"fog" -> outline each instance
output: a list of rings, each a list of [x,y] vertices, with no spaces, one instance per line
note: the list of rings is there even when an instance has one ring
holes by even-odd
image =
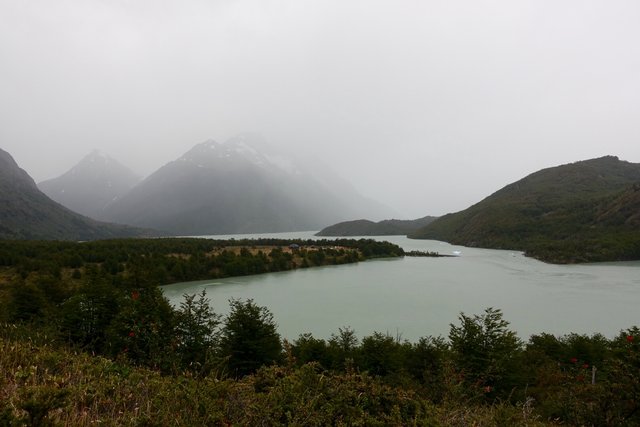
[[[367,196],[391,206],[405,218],[441,214],[466,208],[508,183],[544,167],[610,154],[640,163],[640,3],[636,1],[549,0],[325,1],[250,1],[0,0],[0,146],[38,181],[62,174],[94,148],[102,150],[144,176],[182,154],[194,145],[210,138],[221,141],[243,132],[258,132],[278,147],[325,162]]]

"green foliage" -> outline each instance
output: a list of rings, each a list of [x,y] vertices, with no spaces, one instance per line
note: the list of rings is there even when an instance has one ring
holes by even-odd
[[[411,349],[406,349],[404,362],[402,366],[415,381],[422,386],[423,393],[433,402],[440,402],[444,398],[447,369],[447,364],[450,357],[449,347],[443,338],[423,337],[416,343],[411,345]]]
[[[244,302],[237,300],[230,300],[230,312],[224,322],[221,334],[220,347],[221,355],[227,359],[228,372],[235,377],[240,377],[254,372],[263,365],[268,365],[278,362],[282,355],[282,347],[280,339],[272,313],[264,307],[258,306],[250,299]]]
[[[401,354],[402,348],[396,340],[387,334],[376,332],[373,335],[363,338],[360,348],[359,366],[364,370],[372,375],[379,376],[385,376],[393,372],[398,372],[401,367],[401,363],[404,362]]]
[[[106,331],[108,346],[107,354],[123,356],[137,364],[141,364],[165,371],[173,370],[175,361],[173,351],[175,312],[158,287],[140,289],[138,296],[125,299],[120,309],[113,318]]]
[[[333,366],[332,357],[329,353],[327,342],[323,339],[318,339],[314,337],[309,332],[301,335],[289,346],[291,353],[298,365],[303,365],[312,362],[316,363],[323,368],[327,369]]]
[[[501,311],[493,308],[488,308],[483,315],[466,316],[462,312],[459,317],[460,325],[451,325],[449,336],[453,358],[456,366],[464,376],[465,382],[471,386],[483,389],[487,394],[494,393],[504,396],[509,393],[512,380],[509,376],[516,371],[514,367],[518,360],[518,356],[521,350],[521,343],[514,332],[508,329],[509,323],[503,319]]]
[[[220,323],[220,315],[213,312],[204,290],[196,300],[196,295],[185,295],[176,316],[176,327],[175,331],[178,342],[176,352],[180,358],[180,366],[188,366],[190,370],[206,373],[210,372],[219,340],[218,327]]]
[[[441,338],[424,338],[414,345],[377,332],[359,341],[351,329],[344,329],[327,341],[303,335],[289,348],[293,357],[312,361],[273,365],[274,360],[262,361],[266,365],[238,380],[221,378],[216,371],[169,370],[163,375],[131,364],[146,364],[158,369],[158,357],[135,361],[130,356],[110,361],[97,356],[58,349],[53,336],[48,338],[37,331],[35,324],[24,323],[0,326],[0,422],[4,425],[73,425],[106,422],[118,424],[243,425],[481,425],[638,425],[639,420],[637,396],[640,392],[640,328],[629,328],[611,341],[599,335],[587,336],[572,334],[560,338],[545,334],[532,337],[524,350],[514,349],[513,338],[498,310],[489,309],[481,315],[470,317],[461,314],[461,326],[452,326],[451,346]],[[193,325],[207,345],[215,345],[209,333],[215,333],[217,317],[202,305],[206,302],[201,295],[188,297],[181,311],[190,319],[183,325]],[[250,302],[235,302],[233,312],[269,321],[268,311]],[[502,360],[510,348],[518,354],[518,363],[491,363],[473,364],[461,357],[461,350],[481,360]],[[591,384],[591,365],[578,358],[565,359],[568,353],[599,361],[595,384]],[[157,311],[158,300],[151,292],[146,299],[157,302],[139,307]],[[152,353],[172,353],[161,345],[147,349]],[[491,379],[496,390],[484,391],[487,377]],[[482,384],[473,379],[473,368],[477,368]],[[144,303],[143,293],[130,300]],[[323,359],[327,368],[313,362],[315,358]],[[240,316],[231,313],[226,324]],[[263,341],[264,349],[271,349],[271,343]],[[511,392],[507,397],[502,391],[510,387]],[[252,328],[243,323],[243,333]],[[347,363],[336,363],[346,356]],[[175,334],[171,344],[182,334]],[[468,347],[460,340],[470,340]]]
[[[107,329],[120,309],[122,302],[118,291],[108,284],[104,278],[95,276],[85,284],[72,296],[62,304],[60,320],[60,332],[62,337],[75,344],[88,350],[101,352],[106,351],[107,343],[105,334]]]
[[[313,364],[294,369],[279,367],[266,367],[240,381],[219,379],[214,377],[161,376],[154,372],[87,355],[53,351],[48,347],[36,347],[0,339],[0,395],[7,397],[7,405],[0,409],[0,420],[20,425],[27,420],[28,412],[20,408],[29,407],[34,415],[45,414],[40,421],[54,425],[87,425],[91,424],[128,425],[302,425],[315,426],[338,425],[437,425],[431,406],[414,392],[389,386],[370,376],[357,374],[336,374],[325,371]],[[23,364],[34,368],[24,370],[19,367]]]
[[[128,282],[132,287],[164,285],[177,282],[247,275],[324,265],[349,263],[371,258],[404,256],[404,251],[396,245],[386,242],[378,242],[372,239],[306,240],[261,239],[253,240],[221,240],[172,238],[168,239],[128,239],[87,242],[31,241],[0,241],[0,266],[9,267],[25,276],[35,276],[50,282],[43,290],[47,291],[52,283],[61,283],[61,274],[65,273],[73,280],[83,279],[85,270],[91,269],[104,277],[110,277],[113,281]],[[295,243],[301,248],[295,251],[285,250]],[[249,250],[262,248],[266,249],[253,251]]]
[[[212,310],[204,294],[187,296],[179,308],[172,308],[153,281],[177,265],[184,275],[218,274],[228,265],[260,266],[283,263],[288,267],[319,252],[334,262],[342,262],[354,253],[385,256],[397,250],[392,246],[377,246],[368,241],[328,242],[294,251],[276,250],[273,258],[245,244],[242,250],[211,248],[212,241],[180,240],[162,242],[156,252],[147,242],[95,242],[92,250],[79,251],[77,244],[64,243],[61,252],[45,255],[46,245],[35,242],[18,246],[18,253],[0,258],[12,265],[1,270],[8,285],[0,287],[7,324],[0,324],[0,425],[86,425],[91,423],[209,425],[297,424],[306,425],[541,425],[546,422],[573,425],[638,425],[640,413],[640,330],[634,326],[611,340],[601,335],[533,335],[524,348],[498,309],[487,309],[482,315],[460,315],[459,325],[451,325],[449,339],[426,337],[413,344],[378,332],[359,340],[353,329],[343,328],[326,340],[303,334],[283,351],[272,313],[251,301],[232,301],[229,315],[222,321]],[[82,259],[80,279],[73,279],[71,267],[60,267],[59,262],[77,265],[76,250]],[[102,268],[107,259],[113,268]]]
[[[66,405],[66,399],[69,393],[67,389],[61,389],[46,385],[36,385],[38,386],[25,387],[20,390],[18,401],[16,406],[20,410],[26,412],[24,419],[29,426],[43,426],[56,425],[48,417],[49,413],[54,410],[61,408]]]
[[[376,379],[365,374],[348,373],[335,375],[324,371],[314,364],[308,364],[292,371],[276,367],[260,369],[257,374],[244,380],[256,393],[248,393],[241,397],[243,405],[242,424],[253,425],[297,425],[314,426],[337,425],[370,425],[375,426],[398,425],[437,425],[436,421],[431,415],[430,405],[412,392],[388,386]]]
[[[607,374],[607,395],[603,396],[607,403],[606,410],[611,413],[607,418],[615,420],[627,420],[629,425],[635,424],[640,425],[640,383],[640,328],[634,327],[621,332],[613,341],[612,346],[616,357],[607,358],[605,366]]]
[[[336,369],[346,370],[353,367],[353,364],[358,344],[358,339],[354,330],[349,327],[344,328],[339,328],[339,334],[332,334],[329,343],[329,350],[332,362],[331,367]]]
[[[31,283],[25,283],[22,279],[11,283],[9,287],[9,298],[11,302],[8,306],[8,320],[12,322],[25,321],[30,321],[42,316],[47,303],[45,295],[39,287]]]
[[[120,240],[77,243],[71,242],[40,242],[36,241],[0,242],[0,261],[9,273],[6,277],[15,277],[11,284],[0,288],[0,293],[5,293],[3,320],[15,322],[43,322],[67,343],[84,350],[120,358],[166,372],[185,370],[202,375],[220,367],[223,359],[232,374],[241,376],[254,371],[264,363],[281,360],[281,345],[270,312],[253,304],[232,306],[240,310],[232,320],[239,321],[241,312],[253,313],[258,322],[240,327],[228,319],[224,340],[220,340],[219,317],[212,313],[204,294],[198,299],[188,295],[179,310],[171,308],[156,285],[175,281],[260,273],[270,271],[287,270],[304,266],[334,264],[381,256],[402,256],[402,249],[389,243],[370,240],[298,241],[295,251],[288,248],[291,242],[276,239],[218,241],[203,239],[157,239],[153,240]],[[271,348],[262,354],[258,349],[270,342]]]

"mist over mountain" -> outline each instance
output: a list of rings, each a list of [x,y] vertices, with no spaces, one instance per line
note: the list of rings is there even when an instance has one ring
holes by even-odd
[[[379,221],[389,218],[398,218],[402,214],[396,209],[369,197],[362,195],[351,182],[344,178],[340,172],[332,164],[328,164],[316,158],[301,157],[296,159],[296,163],[304,172],[312,177],[315,181],[328,190],[345,205],[349,207],[355,214],[349,218],[365,217],[375,221]]]
[[[556,262],[578,262],[640,259],[640,165],[620,160],[612,155],[599,158],[543,169],[505,187],[478,203],[465,210],[444,216],[408,236],[414,238],[435,239],[468,246],[522,250],[540,259]]]
[[[106,207],[104,217],[112,221],[163,230],[173,234],[187,235],[315,230],[325,225],[368,212],[381,212],[385,208],[360,196],[350,187],[327,188],[301,164],[270,146],[264,139],[252,134],[244,134],[222,143],[209,140],[195,146],[181,157],[160,168],[125,195]]]
[[[9,153],[0,149],[0,238],[9,239],[40,239],[83,240],[150,235],[151,231],[138,229],[132,227],[98,222],[71,211],[52,200],[39,190],[32,178],[22,169],[18,165]]]
[[[125,166],[98,150],[94,150],[67,172],[58,177],[38,183],[38,188],[53,200],[74,211],[95,219],[105,219],[104,210],[107,205],[130,190],[142,179]]]

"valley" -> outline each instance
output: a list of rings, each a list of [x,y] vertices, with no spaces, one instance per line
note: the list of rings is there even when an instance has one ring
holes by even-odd
[[[41,193],[27,174],[5,152],[6,166],[0,195],[6,202],[0,210],[0,236],[7,238],[47,238],[85,240],[113,237],[176,235],[180,236],[302,231],[322,228],[319,236],[359,236],[404,235],[418,239],[434,239],[467,246],[525,251],[526,255],[548,262],[569,263],[640,260],[640,165],[623,161],[611,156],[577,162],[541,170],[505,187],[465,210],[440,217],[428,216],[413,220],[350,220],[325,226],[341,218],[353,217],[365,212],[383,214],[384,207],[360,196],[352,189],[338,191],[327,187],[317,178],[255,136],[239,136],[222,144],[211,140],[197,145],[178,159],[162,167],[142,181],[116,161],[101,153],[93,152],[67,173],[39,185],[52,197],[68,207],[125,226],[104,224],[65,209]],[[27,221],[30,226],[20,226],[18,221]]]
[[[204,1],[0,0],[0,427],[105,426],[503,427],[640,427],[640,24],[640,1],[445,1]]]

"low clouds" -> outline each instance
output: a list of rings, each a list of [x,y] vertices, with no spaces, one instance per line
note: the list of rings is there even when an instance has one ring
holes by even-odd
[[[504,185],[542,167],[609,154],[640,163],[639,125],[640,73],[640,6],[634,1],[365,1],[135,1],[0,1],[0,142],[37,181],[63,172],[95,147],[107,152],[140,173],[147,174],[207,138],[222,140],[244,131],[259,131],[274,143],[325,161],[367,195],[392,206],[408,218],[463,209]]]

